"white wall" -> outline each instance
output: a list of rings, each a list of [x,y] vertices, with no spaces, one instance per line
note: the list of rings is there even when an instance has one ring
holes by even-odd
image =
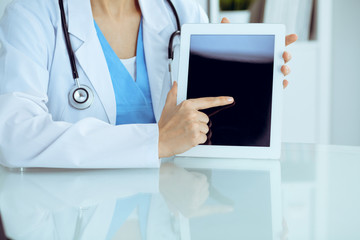
[[[360,0],[333,0],[333,22],[332,77],[331,137],[331,144],[352,145],[360,145],[360,25]]]

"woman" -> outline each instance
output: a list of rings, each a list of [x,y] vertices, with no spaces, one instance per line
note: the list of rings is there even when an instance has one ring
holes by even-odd
[[[229,104],[233,101],[231,97],[222,97],[188,100],[177,106],[176,101],[177,87],[176,83],[170,90],[166,56],[169,37],[176,29],[175,18],[165,0],[79,0],[63,1],[70,39],[75,55],[80,83],[93,89],[94,99],[90,107],[84,110],[78,110],[69,104],[68,95],[74,86],[74,82],[63,32],[59,4],[56,0],[16,0],[9,5],[0,25],[0,39],[2,46],[0,54],[0,160],[3,165],[11,167],[73,167],[96,168],[131,167],[159,167],[159,158],[168,157],[185,151],[206,141],[208,117],[198,110]],[[193,0],[174,0],[173,3],[180,17],[181,23],[196,23],[208,21],[206,14]],[[287,36],[287,42],[295,42],[296,36]],[[289,67],[283,66],[284,75],[289,74]],[[285,62],[290,60],[290,54],[284,53]]]

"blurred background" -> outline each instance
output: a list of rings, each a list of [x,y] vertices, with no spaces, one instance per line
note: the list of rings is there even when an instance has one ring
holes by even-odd
[[[360,145],[360,62],[358,58],[360,54],[360,27],[356,27],[360,20],[360,0],[193,0],[199,2],[209,16],[211,22],[218,23],[224,15],[234,23],[282,23],[286,25],[288,33],[298,33],[299,41],[288,48],[294,57],[290,64],[293,73],[287,78],[290,82],[288,89],[284,92],[283,131],[283,142],[315,143],[343,145]],[[0,16],[2,16],[5,6],[12,0],[0,0]]]

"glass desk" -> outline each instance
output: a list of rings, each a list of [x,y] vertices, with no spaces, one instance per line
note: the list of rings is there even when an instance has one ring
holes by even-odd
[[[87,239],[167,239],[204,239],[208,240],[237,239],[280,239],[305,240],[360,239],[360,147],[323,146],[300,144],[283,144],[282,160],[249,160],[176,158],[170,162],[164,162],[160,169],[96,170],[28,169],[24,170],[0,168],[0,210],[6,234],[11,239]]]

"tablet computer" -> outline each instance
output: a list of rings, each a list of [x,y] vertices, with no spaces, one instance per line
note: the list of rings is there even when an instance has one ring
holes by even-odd
[[[283,75],[280,68],[284,63],[282,57],[285,46],[285,26],[278,24],[186,24],[182,26],[180,52],[178,83],[178,104],[185,100],[204,97],[227,96],[234,96],[235,104],[229,106],[203,110],[210,117],[208,140],[205,144],[196,147],[180,155],[181,156],[228,158],[270,158],[275,159],[280,157],[281,145],[281,119],[283,82]]]

